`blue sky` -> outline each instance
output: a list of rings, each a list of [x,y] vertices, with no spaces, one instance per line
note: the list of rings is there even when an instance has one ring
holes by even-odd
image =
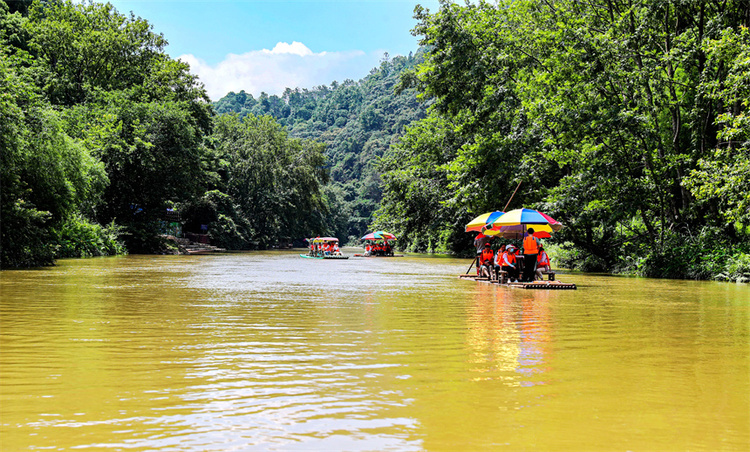
[[[128,15],[131,11],[152,24],[155,32],[163,34],[170,44],[166,49],[170,56],[186,61],[204,84],[212,100],[218,100],[229,92],[244,90],[256,96],[263,92],[280,95],[285,88],[307,88],[347,79],[359,80],[367,75],[372,68],[378,65],[385,51],[392,56],[404,55],[417,50],[418,40],[409,31],[417,24],[412,15],[415,5],[419,4],[435,12],[439,7],[439,0],[177,0],[109,0],[119,12]]]

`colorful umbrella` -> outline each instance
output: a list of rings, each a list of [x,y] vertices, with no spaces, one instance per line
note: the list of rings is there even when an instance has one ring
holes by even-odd
[[[361,240],[376,240],[380,239],[385,240],[396,240],[395,235],[384,231],[377,231],[370,233],[361,238]]]
[[[555,232],[562,228],[562,224],[547,215],[535,210],[523,208],[513,210],[506,213],[486,224],[486,229],[498,229],[503,226],[510,226],[521,225],[522,227],[540,225],[549,225],[551,229]]]
[[[472,220],[467,224],[465,228],[465,232],[476,231],[481,231],[485,228],[487,224],[495,220],[505,213],[501,211],[494,211],[480,215]]]
[[[306,239],[308,242],[317,243],[332,242],[338,242],[339,240],[338,238],[332,237],[317,237],[313,239]]]
[[[485,229],[484,234],[492,236],[501,236],[507,239],[522,239],[526,234],[526,230],[525,225],[511,225],[495,227],[491,229]],[[551,238],[551,235],[554,231],[552,226],[544,224],[546,225],[532,225],[535,230],[533,236],[539,238]]]

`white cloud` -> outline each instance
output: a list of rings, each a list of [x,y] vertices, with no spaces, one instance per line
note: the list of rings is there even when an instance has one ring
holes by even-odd
[[[292,45],[285,42],[279,42],[270,52],[266,49],[263,50],[264,53],[277,54],[293,54],[301,56],[305,56],[314,55],[312,51],[302,43],[293,40]],[[324,51],[321,55],[325,55]]]
[[[358,80],[367,75],[372,68],[378,65],[382,54],[367,54],[361,51],[315,53],[302,43],[296,41],[291,43],[280,42],[271,50],[265,49],[251,51],[240,55],[228,54],[224,60],[213,66],[190,54],[177,57],[190,65],[192,73],[196,74],[205,86],[210,98],[215,101],[223,97],[231,91],[238,92],[243,90],[257,97],[261,92],[280,95],[287,88],[310,88],[321,85],[328,85],[335,80],[341,82],[346,79]]]

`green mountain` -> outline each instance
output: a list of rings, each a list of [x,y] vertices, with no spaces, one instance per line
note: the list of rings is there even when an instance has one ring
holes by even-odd
[[[374,212],[379,206],[382,193],[377,163],[393,142],[405,132],[406,126],[426,116],[427,104],[417,100],[416,89],[407,89],[396,93],[395,89],[403,72],[414,69],[423,59],[424,51],[420,50],[415,55],[390,57],[386,54],[378,67],[372,69],[369,75],[359,81],[346,80],[342,83],[334,82],[327,86],[319,86],[312,89],[286,89],[281,96],[262,94],[257,98],[243,91],[231,93],[213,104],[218,114],[238,114],[241,118],[250,114],[257,116],[269,115],[287,129],[291,137],[318,141],[325,144],[330,180],[324,191],[331,209],[330,218],[334,231],[330,231],[344,240],[355,241],[364,234],[372,222]]]

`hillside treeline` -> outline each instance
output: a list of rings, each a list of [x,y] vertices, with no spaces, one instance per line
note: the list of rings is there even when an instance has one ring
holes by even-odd
[[[508,208],[535,207],[566,224],[553,241],[560,245],[557,265],[592,271],[622,272],[668,277],[744,279],[750,278],[750,168],[748,106],[750,99],[750,3],[740,0],[715,2],[590,0],[512,1],[459,5],[443,1],[438,12],[416,9],[417,26],[413,32],[429,50],[423,64],[403,77],[401,87],[418,88],[421,98],[433,101],[428,117],[409,127],[404,137],[387,152],[380,167],[384,183],[382,205],[377,214],[377,226],[395,232],[403,246],[416,251],[461,252],[470,248],[470,235],[463,232],[463,224],[478,214],[503,208],[518,187]]]
[[[186,225],[210,224],[209,234],[214,243],[234,248],[269,247],[281,241],[329,230],[327,207],[320,185],[326,182],[324,146],[310,141],[290,138],[285,129],[270,117],[214,115],[203,87],[185,64],[169,58],[164,49],[168,42],[143,19],[118,13],[111,5],[94,3],[75,4],[69,1],[0,1],[0,172],[1,264],[3,268],[46,265],[61,257],[95,256],[128,252],[160,252],[166,246],[160,235],[168,208],[181,212]]]
[[[248,114],[257,116],[271,115],[289,131],[290,136],[320,142],[326,145],[326,159],[331,181],[323,188],[330,206],[329,219],[333,227],[330,232],[345,241],[357,242],[372,223],[374,211],[379,207],[382,196],[379,162],[387,150],[405,131],[406,126],[425,117],[428,103],[417,101],[416,89],[410,88],[396,92],[395,88],[404,72],[415,69],[423,60],[423,49],[414,54],[392,57],[386,54],[378,66],[360,81],[345,80],[309,89],[286,89],[281,96],[262,94],[257,98],[245,92],[231,93],[213,104],[218,114],[237,113],[241,118]]]

